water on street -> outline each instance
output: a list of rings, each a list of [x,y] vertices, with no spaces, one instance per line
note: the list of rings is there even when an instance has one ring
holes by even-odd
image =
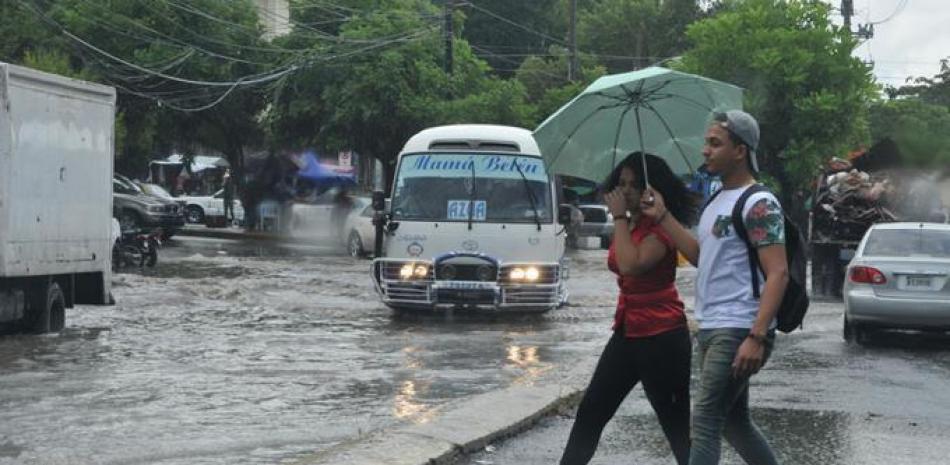
[[[114,274],[115,307],[83,306],[67,311],[67,329],[58,335],[0,337],[0,464],[131,463],[194,464],[274,463],[397,423],[428,421],[437,405],[515,383],[530,383],[554,367],[592,352],[609,330],[613,283],[602,269],[603,251],[580,253],[575,260],[575,306],[540,315],[478,316],[420,316],[395,314],[378,302],[369,275],[370,261],[344,257],[334,243],[321,246],[280,245],[212,239],[176,238],[161,250],[157,268]]]

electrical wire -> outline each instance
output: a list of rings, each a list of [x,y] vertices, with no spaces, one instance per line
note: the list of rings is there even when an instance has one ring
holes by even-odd
[[[522,24],[516,22],[482,7],[477,5],[470,0],[462,4],[462,6],[469,6],[478,11],[499,20],[512,26],[518,28],[542,38],[564,46],[569,46],[566,42],[560,39],[555,38],[549,35],[531,28]]]
[[[910,0],[902,0],[895,9],[890,15],[883,19],[879,21],[870,21],[869,23],[873,25],[883,24],[891,20],[903,12]]]

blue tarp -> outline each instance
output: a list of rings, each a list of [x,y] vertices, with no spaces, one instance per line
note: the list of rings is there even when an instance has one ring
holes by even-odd
[[[297,177],[311,182],[321,187],[342,186],[351,186],[356,184],[355,176],[342,174],[333,171],[320,163],[313,152],[307,152],[302,155],[305,161],[305,166],[297,172]]]

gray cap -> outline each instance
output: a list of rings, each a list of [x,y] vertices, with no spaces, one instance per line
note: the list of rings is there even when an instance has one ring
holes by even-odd
[[[759,142],[760,133],[758,124],[754,117],[744,111],[738,110],[730,110],[723,113],[717,113],[714,119],[721,124],[724,128],[737,137],[749,148],[749,161],[753,172],[759,172],[756,154],[757,147]]]

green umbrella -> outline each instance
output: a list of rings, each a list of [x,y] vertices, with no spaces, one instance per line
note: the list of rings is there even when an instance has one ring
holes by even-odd
[[[741,108],[742,89],[733,85],[699,76],[657,67],[651,67],[638,71],[601,77],[538,126],[534,134],[551,174],[569,175],[596,181],[602,181],[626,155],[634,151],[645,151],[663,157],[677,175],[692,174],[702,163],[701,147],[712,112]]]

